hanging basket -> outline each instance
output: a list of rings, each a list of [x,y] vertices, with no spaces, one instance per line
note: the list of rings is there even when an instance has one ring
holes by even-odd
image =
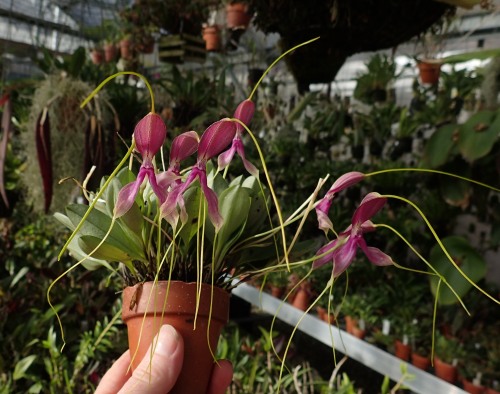
[[[321,37],[318,41],[305,47],[300,48],[286,58],[289,67],[300,87],[305,87],[309,84],[331,82],[347,58],[353,54],[390,48],[408,40],[427,29],[446,14],[455,9],[451,6],[431,0],[380,1],[364,0],[339,0],[333,3],[329,0],[319,0],[312,2],[305,2],[301,0],[251,0],[250,5],[255,12],[254,24],[266,33],[278,32],[282,38],[281,50],[285,51],[296,45],[316,37]]]

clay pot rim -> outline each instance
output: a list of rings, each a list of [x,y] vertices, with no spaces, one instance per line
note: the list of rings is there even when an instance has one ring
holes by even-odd
[[[196,282],[173,281],[159,281],[155,282],[151,281],[136,284],[132,286],[127,286],[123,291],[122,319],[124,322],[138,316],[149,316],[156,315],[159,319],[161,316],[174,315],[178,316],[185,315],[192,315],[192,313],[181,309],[172,308],[167,297],[167,305],[163,311],[163,298],[159,297],[156,299],[161,301],[162,308],[155,308],[153,299],[155,301],[154,293],[151,297],[146,296],[146,305],[137,303],[132,309],[126,307],[127,303],[131,304],[131,300],[137,290],[138,286],[141,286],[141,293],[138,298],[144,297],[154,286],[161,292],[165,292],[168,284],[170,283],[169,292],[178,291],[184,294],[183,301],[186,299],[191,299],[191,303],[195,302],[199,284]],[[222,288],[211,284],[201,283],[202,291],[198,313],[198,317],[206,317],[210,316],[212,320],[218,320],[226,324],[228,320],[228,309],[230,293]],[[204,304],[209,304],[216,299],[216,294],[219,295],[217,303],[213,303],[206,313],[202,312]],[[213,288],[213,298],[211,294]],[[144,311],[146,307],[149,311]]]

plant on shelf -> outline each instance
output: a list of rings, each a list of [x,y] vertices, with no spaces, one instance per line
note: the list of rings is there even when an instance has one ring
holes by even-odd
[[[466,349],[467,356],[463,359],[458,367],[458,372],[465,390],[470,393],[481,393],[485,391],[484,380],[484,374],[486,371],[486,361],[484,357],[486,355],[484,351],[480,352],[478,346],[474,346],[470,349]]]
[[[451,382],[455,382],[458,376],[457,371],[457,365],[463,358],[465,354],[464,351],[463,344],[459,342],[456,338],[451,337],[447,338],[443,334],[437,333],[435,343],[435,351],[436,355],[434,361],[434,365],[437,376],[446,381]]]
[[[494,337],[488,336],[487,341],[487,362],[485,370],[485,383],[487,387],[500,393],[500,340],[497,338],[491,339]],[[495,394],[493,391],[491,394]],[[491,332],[494,333],[493,329]]]
[[[286,272],[280,271],[278,272],[273,272],[269,273],[266,277],[265,282],[271,293],[274,297],[281,298],[285,293],[285,291],[289,282],[289,274]]]
[[[173,324],[183,337],[185,347],[184,366],[173,392],[205,393],[210,372],[212,368],[218,336],[228,319],[229,289],[252,278],[279,271],[304,271],[289,292],[305,289],[312,271],[326,265],[331,266],[330,276],[316,300],[331,292],[339,277],[356,261],[356,253],[359,248],[375,267],[401,266],[379,248],[372,245],[368,233],[388,230],[405,239],[396,229],[382,223],[375,224],[372,219],[390,200],[408,204],[422,217],[438,243],[439,239],[424,214],[410,200],[390,194],[368,193],[351,213],[350,205],[332,205],[337,194],[366,179],[385,172],[364,173],[351,171],[337,178],[321,199],[317,195],[327,179],[320,179],[299,207],[284,217],[259,143],[249,127],[255,111],[254,96],[256,87],[236,108],[233,117],[225,117],[209,125],[200,137],[194,130],[181,133],[171,141],[168,156],[161,154],[167,135],[166,125],[156,112],[152,89],[146,78],[133,72],[121,72],[106,78],[82,104],[83,108],[111,79],[123,74],[130,74],[142,79],[151,96],[151,110],[137,123],[127,152],[110,176],[103,177],[96,191],[86,188],[92,173],[80,184],[87,204],[69,204],[65,212],[56,214],[57,219],[72,231],[58,257],[68,251],[77,261],[66,273],[82,265],[90,269],[105,267],[122,276],[126,286],[123,292],[122,317],[128,328],[132,370],[137,367],[162,324]],[[376,318],[376,301],[357,291],[347,298],[346,303],[356,318],[370,325]],[[309,250],[318,237],[304,230],[310,212],[315,212],[318,226],[328,236],[322,247]],[[260,161],[254,165],[245,155],[244,135],[254,142]],[[349,222],[334,222],[346,226],[344,231],[336,231],[329,214],[337,208]],[[64,274],[48,287],[47,298],[59,318],[49,294]],[[447,283],[443,275],[434,270],[430,274]],[[492,296],[468,279],[483,294],[498,303]],[[463,276],[460,266],[451,259],[449,263]],[[232,160],[242,161],[243,167],[232,166]],[[424,257],[416,252],[421,261],[433,269]],[[299,52],[306,42],[291,50]],[[281,359],[286,360],[288,344]],[[187,367],[194,367],[196,372],[189,371]],[[315,301],[305,311],[315,307]],[[281,364],[280,377],[285,369]],[[122,168],[128,162],[130,168]]]
[[[352,329],[348,329],[347,331],[360,338],[364,338],[368,329],[377,322],[377,318],[375,311],[377,307],[376,300],[370,299],[362,294],[354,293],[345,296],[342,302],[341,312],[346,318],[346,325],[349,320],[348,318],[352,319]]]
[[[353,95],[356,99],[368,104],[381,103],[386,102],[389,83],[394,81],[397,77],[396,63],[386,55],[377,54],[372,56],[366,64],[367,71],[359,75],[356,79],[356,86]]]

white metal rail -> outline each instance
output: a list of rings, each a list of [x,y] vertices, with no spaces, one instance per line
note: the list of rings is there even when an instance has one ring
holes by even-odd
[[[336,350],[361,363],[373,370],[385,376],[389,376],[393,381],[399,381],[402,377],[401,365],[404,361],[336,327],[332,326],[310,314],[307,314],[278,299],[251,286],[243,284],[235,288],[232,293],[268,313],[276,316],[282,321],[292,326],[296,326],[300,322],[298,329],[306,334],[327,345],[332,347],[332,340]],[[416,393],[425,394],[467,394],[461,388],[446,382],[429,373],[415,367],[407,362],[407,373],[413,376],[413,379],[404,381],[404,385]]]

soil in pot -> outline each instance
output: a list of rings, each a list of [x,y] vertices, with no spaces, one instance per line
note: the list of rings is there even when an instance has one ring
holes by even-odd
[[[215,352],[221,331],[228,320],[229,310],[229,293],[219,288],[203,284],[201,288],[201,295],[199,299],[199,307],[194,327],[197,295],[197,284],[174,281],[160,281],[153,288],[153,281],[126,288],[123,293],[122,317],[128,328],[129,346],[132,357],[132,369],[136,368],[145,355],[160,327],[164,324],[169,324],[175,327],[184,339],[185,354],[183,368],[178,380],[171,393],[205,394],[208,386],[214,362],[211,350]]]

